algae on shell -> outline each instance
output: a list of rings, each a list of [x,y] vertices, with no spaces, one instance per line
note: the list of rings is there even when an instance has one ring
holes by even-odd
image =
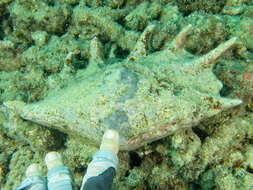
[[[75,135],[79,135],[90,140],[98,145],[104,132],[108,127],[119,131],[121,137],[120,150],[132,150],[151,142],[164,137],[179,129],[193,126],[203,119],[215,115],[221,111],[234,106],[238,105],[243,101],[236,99],[230,99],[221,97],[219,93],[222,87],[222,83],[215,76],[212,71],[212,63],[224,52],[236,42],[236,38],[233,38],[219,45],[218,47],[202,57],[196,57],[183,49],[183,44],[188,32],[193,27],[190,25],[184,28],[171,43],[166,49],[148,55],[147,47],[150,36],[155,26],[149,25],[138,40],[135,47],[126,60],[110,65],[105,65],[101,56],[100,43],[97,38],[92,39],[90,52],[91,56],[89,64],[83,74],[82,79],[76,80],[67,87],[60,90],[51,92],[45,99],[39,102],[23,106],[18,111],[22,118],[28,120],[47,126],[58,129],[68,134]],[[12,107],[12,102],[6,102],[5,106]]]

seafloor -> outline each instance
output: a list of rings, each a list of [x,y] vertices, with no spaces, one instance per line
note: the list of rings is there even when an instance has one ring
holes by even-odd
[[[53,150],[60,152],[66,165],[71,169],[74,174],[76,186],[80,188],[81,180],[96,148],[82,143],[72,136],[58,131],[23,120],[13,113],[8,113],[4,105],[6,101],[20,100],[27,103],[36,102],[43,99],[51,89],[63,88],[83,70],[87,67],[90,55],[89,50],[90,40],[97,36],[104,46],[105,60],[109,65],[125,59],[134,46],[138,38],[148,24],[152,23],[157,26],[151,38],[149,47],[151,52],[162,50],[184,26],[190,24],[194,27],[184,43],[186,50],[197,56],[203,55],[234,36],[239,37],[236,45],[220,57],[213,66],[213,73],[224,83],[220,94],[225,97],[241,99],[243,103],[239,106],[225,111],[211,118],[206,119],[192,128],[179,131],[172,135],[131,152],[119,152],[120,162],[114,184],[114,189],[164,189],[187,190],[193,189],[216,190],[248,190],[253,189],[253,0],[247,0],[109,0],[0,0],[0,7],[0,153],[0,190],[6,190],[15,189],[24,177],[26,167],[33,163],[41,163],[45,175],[46,169],[43,159],[46,153]]]

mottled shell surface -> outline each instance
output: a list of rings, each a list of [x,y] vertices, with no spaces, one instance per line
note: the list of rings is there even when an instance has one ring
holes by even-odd
[[[148,55],[144,47],[146,44],[146,39],[152,31],[152,27],[148,27],[137,43],[136,47],[126,60],[112,65],[105,65],[100,67],[95,63],[100,61],[98,49],[96,46],[97,41],[92,42],[91,47],[93,50],[92,57],[88,67],[83,73],[83,77],[73,82],[63,89],[52,92],[42,101],[24,106],[19,112],[22,118],[50,127],[58,129],[68,134],[73,135],[80,136],[98,145],[104,132],[104,131],[109,128],[119,131],[121,137],[120,144],[120,150],[132,150],[158,139],[165,137],[177,130],[183,128],[191,127],[203,119],[214,115],[225,109],[241,104],[240,100],[224,98],[220,96],[220,91],[223,85],[212,72],[212,62],[221,54],[234,44],[236,39],[232,39],[222,44],[208,54],[201,57],[196,57],[184,50],[181,46],[189,27],[181,32],[170,45],[169,47],[161,51]]]

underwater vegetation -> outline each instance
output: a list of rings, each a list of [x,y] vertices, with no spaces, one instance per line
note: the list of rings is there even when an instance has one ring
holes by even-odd
[[[78,96],[94,93],[95,102],[76,97],[76,105],[92,103],[102,110],[101,115],[93,115],[92,119],[83,123],[95,123],[94,127],[103,127],[119,122],[125,126],[127,108],[134,103],[141,114],[143,109],[147,114],[147,124],[143,124],[143,118],[140,114],[128,122],[135,125],[135,130],[129,131],[129,136],[138,136],[145,128],[157,127],[157,123],[164,121],[172,116],[182,123],[192,115],[198,118],[198,112],[206,116],[197,121],[186,127],[181,127],[166,137],[154,142],[148,141],[130,151],[122,151],[119,155],[119,166],[114,183],[114,189],[134,189],[138,190],[151,189],[216,189],[253,189],[253,33],[253,2],[249,0],[229,0],[225,1],[207,0],[49,0],[2,0],[0,4],[0,164],[0,188],[6,190],[16,188],[22,179],[26,167],[32,163],[42,163],[43,171],[47,171],[42,160],[46,153],[53,150],[60,152],[65,163],[74,173],[76,185],[80,185],[87,166],[97,148],[87,140],[76,136],[75,129],[61,129],[59,118],[46,123],[47,118],[41,110],[43,106],[57,105],[73,92],[75,86],[83,86],[84,91],[78,90]],[[225,45],[230,44],[199,73],[199,68],[190,69],[192,61],[205,56]],[[32,114],[31,105],[41,105],[37,119],[42,118],[40,122],[20,113]],[[114,113],[107,106],[112,100],[122,109]],[[187,27],[191,26],[183,40],[175,40]],[[102,86],[105,99],[96,95]],[[164,115],[158,113],[164,113],[165,107],[173,104],[172,108]],[[88,113],[79,113],[79,115],[70,114],[67,118],[79,117]],[[178,52],[173,45],[175,41],[182,46]],[[106,75],[105,70],[113,71],[117,74]],[[116,97],[108,97],[112,92],[117,93]],[[223,101],[228,101],[231,106],[224,106]],[[120,86],[115,86],[114,80],[119,81]],[[207,112],[211,106],[215,112]],[[56,95],[63,98],[50,99]],[[177,97],[184,97],[185,102]],[[169,47],[170,55],[166,53]],[[158,110],[155,116],[153,110]],[[143,94],[147,95],[144,101]]]

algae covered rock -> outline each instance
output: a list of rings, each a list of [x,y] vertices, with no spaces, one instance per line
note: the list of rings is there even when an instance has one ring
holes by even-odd
[[[119,131],[121,138],[121,150],[132,150],[151,142],[164,137],[179,129],[191,127],[203,119],[214,115],[225,109],[227,109],[240,104],[242,100],[222,98],[219,93],[223,85],[212,72],[212,63],[224,52],[236,42],[236,38],[232,38],[207,54],[201,57],[196,57],[184,50],[183,45],[188,32],[191,30],[192,26],[190,25],[183,29],[171,43],[168,47],[161,51],[149,54],[147,50],[150,35],[155,27],[154,25],[149,25],[140,37],[133,50],[127,58],[121,62],[109,65],[104,64],[99,40],[95,38],[91,41],[90,52],[90,61],[88,67],[83,71],[83,75],[76,80],[70,83],[69,86],[59,90],[51,91],[48,96],[42,101],[18,108],[18,112],[23,119],[28,120],[47,126],[58,129],[66,133],[84,138],[98,145],[104,132],[108,127]],[[11,102],[6,102],[5,105],[11,109]]]

